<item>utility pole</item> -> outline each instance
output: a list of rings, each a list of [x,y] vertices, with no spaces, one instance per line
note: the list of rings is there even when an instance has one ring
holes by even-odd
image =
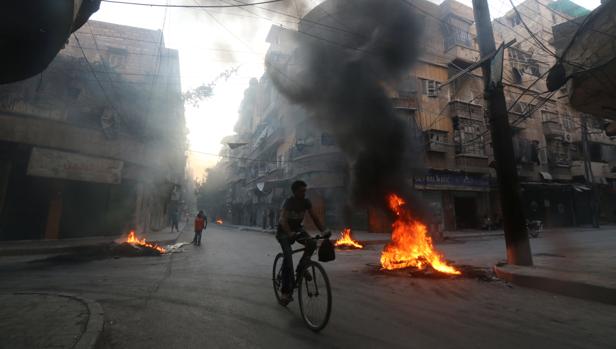
[[[598,211],[599,207],[598,206],[597,193],[595,189],[594,180],[588,144],[588,138],[587,115],[583,114],[582,116],[581,131],[582,148],[584,159],[584,166],[586,183],[591,187],[591,197],[590,201],[591,219],[592,224],[594,228],[599,228]]]
[[[497,177],[500,194],[501,206],[503,210],[503,223],[507,252],[507,260],[509,264],[522,265],[528,266],[533,264],[530,246],[522,204],[520,187],[512,142],[512,136],[509,123],[506,102],[501,81],[492,81],[490,60],[482,65],[482,71],[484,82],[484,96],[489,115],[492,144],[496,166]],[[495,53],[496,49],[487,0],[472,0],[477,32],[477,38],[482,59]]]

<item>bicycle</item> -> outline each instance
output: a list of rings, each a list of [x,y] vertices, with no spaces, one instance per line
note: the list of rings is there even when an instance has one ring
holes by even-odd
[[[301,315],[306,325],[312,330],[317,332],[324,328],[327,324],[331,313],[331,306],[332,300],[331,289],[328,277],[324,269],[321,264],[312,260],[308,260],[293,278],[293,290],[298,289],[298,297]],[[279,304],[286,306],[281,300],[283,253],[278,253],[275,258],[273,266],[273,274],[272,278],[275,295]],[[309,239],[316,240],[330,239],[331,233],[327,233],[322,236],[318,235]],[[292,254],[303,252],[306,248],[301,248],[292,251]]]

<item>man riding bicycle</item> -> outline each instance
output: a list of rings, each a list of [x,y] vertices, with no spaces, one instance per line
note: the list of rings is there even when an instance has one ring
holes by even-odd
[[[283,254],[282,277],[281,297],[280,302],[285,305],[292,301],[293,284],[294,280],[293,273],[292,244],[296,241],[305,246],[305,249],[297,268],[297,272],[303,267],[304,263],[308,262],[316,248],[316,243],[304,229],[302,223],[306,210],[319,230],[324,233],[325,229],[313,210],[311,202],[305,197],[307,188],[307,184],[303,181],[299,180],[292,183],[291,188],[293,195],[284,201],[281,210],[281,214],[277,230],[276,237],[281,246]]]

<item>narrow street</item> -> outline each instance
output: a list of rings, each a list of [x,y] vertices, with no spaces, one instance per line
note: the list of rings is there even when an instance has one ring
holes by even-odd
[[[71,293],[96,300],[104,308],[105,326],[103,348],[217,348],[319,347],[412,348],[607,348],[616,346],[616,330],[614,326],[615,307],[513,286],[500,281],[481,281],[473,279],[424,279],[382,274],[376,268],[381,245],[370,245],[362,251],[338,251],[336,261],[325,264],[333,287],[333,311],[328,327],[316,335],[307,329],[300,318],[297,300],[286,309],[276,304],[271,283],[272,261],[279,248],[272,235],[222,226],[210,225],[202,247],[184,246],[183,252],[159,257],[118,258],[84,262],[32,262],[33,257],[9,257],[0,259],[0,291],[54,291]],[[443,245],[450,255],[462,254],[486,243],[470,241],[464,244]],[[185,231],[178,241],[190,241],[192,233]]]

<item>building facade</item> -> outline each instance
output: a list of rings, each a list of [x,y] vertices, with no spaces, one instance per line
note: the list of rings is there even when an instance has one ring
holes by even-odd
[[[181,204],[182,183],[185,179],[186,132],[177,51],[165,48],[162,32],[91,21],[77,32],[45,71],[30,79],[0,86],[0,239],[61,238],[118,234],[134,228],[145,231],[166,226],[168,212]]]
[[[528,0],[517,6],[518,12],[511,11],[501,18],[495,19],[493,23],[496,40],[506,42],[516,38],[516,42],[505,53],[504,79],[506,98],[511,109],[510,122],[514,128],[514,144],[516,148],[524,199],[530,219],[543,219],[548,226],[565,226],[591,223],[592,187],[600,188],[599,206],[601,221],[610,222],[615,220],[613,190],[616,177],[614,155],[616,142],[606,134],[606,124],[604,119],[578,111],[570,105],[565,87],[549,93],[546,79],[550,69],[557,61],[559,41],[554,38],[552,28],[579,16],[587,15],[589,11],[569,1]],[[590,173],[585,172],[585,161],[590,169]],[[525,28],[525,24],[534,35],[532,37]]]
[[[487,220],[497,223],[502,215],[496,183],[488,121],[484,106],[481,70],[459,74],[479,59],[472,8],[452,0],[437,5],[428,1],[412,1],[411,8],[417,13],[423,31],[419,47],[419,58],[411,70],[394,86],[387,86],[392,104],[402,117],[414,121],[423,132],[425,173],[408,179],[430,210],[429,227],[439,231],[482,228]],[[253,79],[247,89],[234,136],[230,136],[228,143],[245,144],[234,149],[225,148],[221,165],[228,171],[229,185],[226,207],[230,219],[237,224],[270,225],[269,210],[275,210],[275,218],[282,200],[290,194],[288,187],[293,179],[305,179],[310,185],[309,195],[328,226],[339,228],[346,225],[373,231],[388,231],[388,227],[376,212],[368,210],[356,211],[348,209],[346,188],[349,180],[349,164],[329,133],[312,123],[303,109],[291,104],[278,92],[265,74],[260,80]],[[545,74],[556,58],[533,46],[534,41],[529,39],[515,13],[511,12],[493,22],[497,43],[517,40],[504,54],[504,86],[514,134],[513,140],[528,218],[543,220],[549,226],[563,226],[589,223],[588,201],[591,195],[584,174],[580,120],[584,115],[572,109],[559,94],[546,95]],[[306,34],[320,36],[318,22],[328,27],[335,26],[336,1],[330,0],[316,7],[299,22],[299,31],[273,26],[268,37],[270,45],[269,57],[288,75],[301,68],[301,59],[297,56],[296,36]],[[610,188],[613,176],[611,164],[615,144],[605,133],[601,120],[589,117],[589,145],[595,184]],[[555,14],[548,1],[528,0],[518,6],[523,18],[546,46],[552,45],[551,26],[572,17],[566,13]],[[603,220],[612,220],[610,200],[606,195],[602,202]]]

